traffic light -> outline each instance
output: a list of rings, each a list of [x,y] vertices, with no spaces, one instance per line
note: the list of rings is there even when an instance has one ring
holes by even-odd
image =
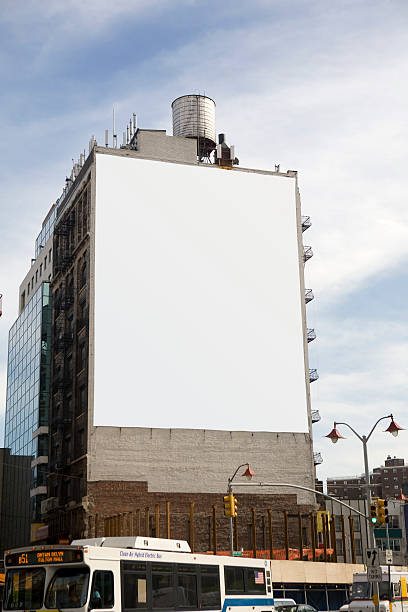
[[[380,499],[380,497],[377,501],[377,510],[378,522],[382,524],[387,523],[389,522],[388,509],[388,500]]]
[[[377,523],[377,505],[375,501],[370,503],[370,519],[373,524]]]
[[[232,504],[231,508],[232,512],[232,516],[235,517],[237,516],[237,501],[235,497],[233,495],[232,500]]]
[[[378,522],[382,524],[386,523],[385,522],[385,500],[378,497],[377,502],[377,514]]]
[[[388,500],[385,500],[384,503],[385,521],[385,523],[389,523],[389,517],[388,504]]]
[[[237,515],[237,501],[232,492],[222,498],[224,499],[224,515],[227,517],[236,517]]]

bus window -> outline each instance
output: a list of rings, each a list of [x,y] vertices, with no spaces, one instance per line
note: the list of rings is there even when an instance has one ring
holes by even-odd
[[[352,586],[352,599],[366,599],[370,597],[370,593],[371,591],[370,587],[370,583],[366,582],[354,582]]]
[[[179,564],[177,568],[177,603],[179,608],[198,608],[197,579],[197,566],[192,564]]]
[[[400,597],[401,595],[401,586],[400,582],[395,582],[397,583],[393,583],[393,591],[394,597]]]
[[[264,569],[260,568],[246,568],[246,574],[247,578],[246,591],[252,593],[266,593]]]
[[[240,567],[229,567],[224,567],[225,581],[225,590],[227,594],[236,593],[245,593],[244,582],[244,568]]]
[[[122,566],[123,570],[122,577],[122,596],[124,609],[132,609],[139,608],[143,609],[147,608],[147,586],[146,563],[142,562],[138,563],[126,562]]]
[[[14,569],[8,570],[6,581],[4,599],[4,610],[38,609],[42,607],[43,601],[45,578],[45,570],[41,568],[33,569]]]
[[[200,586],[201,598],[201,608],[206,609],[221,609],[221,604],[219,568],[218,566],[205,565],[201,565],[200,568],[201,582]]]
[[[162,609],[175,606],[175,590],[173,586],[173,565],[169,563],[154,563],[152,566],[152,609]]]
[[[114,588],[113,573],[110,571],[104,571],[98,570],[94,572],[90,600],[90,606],[92,609],[99,608],[112,608],[114,604]]]
[[[266,592],[265,577],[264,568],[237,567],[227,566],[224,568],[225,578],[225,589],[227,594],[239,594],[244,593],[265,594]]]
[[[45,601],[45,606],[52,609],[71,608],[79,608],[85,605],[87,598],[89,578],[89,568],[68,568],[57,570],[49,584]]]

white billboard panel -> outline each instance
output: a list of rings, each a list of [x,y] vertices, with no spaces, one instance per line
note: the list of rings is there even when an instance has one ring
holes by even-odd
[[[161,162],[97,153],[96,168],[95,320],[94,425],[307,432],[308,428],[298,253],[294,178]]]

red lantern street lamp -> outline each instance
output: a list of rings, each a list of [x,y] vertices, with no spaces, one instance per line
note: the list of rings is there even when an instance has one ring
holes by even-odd
[[[391,414],[391,422],[388,427],[385,431],[390,433],[395,437],[397,437],[400,430],[404,430],[404,428],[399,426],[394,420],[393,416]]]
[[[326,437],[328,437],[331,441],[333,444],[337,443],[339,439],[345,439],[345,437],[341,435],[337,428],[336,427],[336,422],[334,422],[334,426],[330,433],[325,436]]]
[[[242,477],[246,477],[248,481],[252,479],[252,477],[256,475],[251,469],[249,465],[250,464],[247,464],[247,468],[244,473],[241,474]]]

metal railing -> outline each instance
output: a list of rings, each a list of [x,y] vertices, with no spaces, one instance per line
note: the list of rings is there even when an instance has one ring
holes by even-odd
[[[311,411],[311,415],[312,423],[320,422],[319,421],[321,420],[321,416],[320,415],[319,410],[313,410]]]
[[[313,251],[311,246],[308,246],[304,245],[303,248],[303,259],[305,263],[310,259],[313,257]]]
[[[315,330],[312,328],[308,328],[307,331],[307,341],[308,343],[312,341],[317,338]]]
[[[314,299],[314,295],[312,289],[305,289],[305,300],[306,304],[313,300]]]
[[[302,232],[303,232],[310,228],[312,224],[311,221],[310,216],[302,216]]]

